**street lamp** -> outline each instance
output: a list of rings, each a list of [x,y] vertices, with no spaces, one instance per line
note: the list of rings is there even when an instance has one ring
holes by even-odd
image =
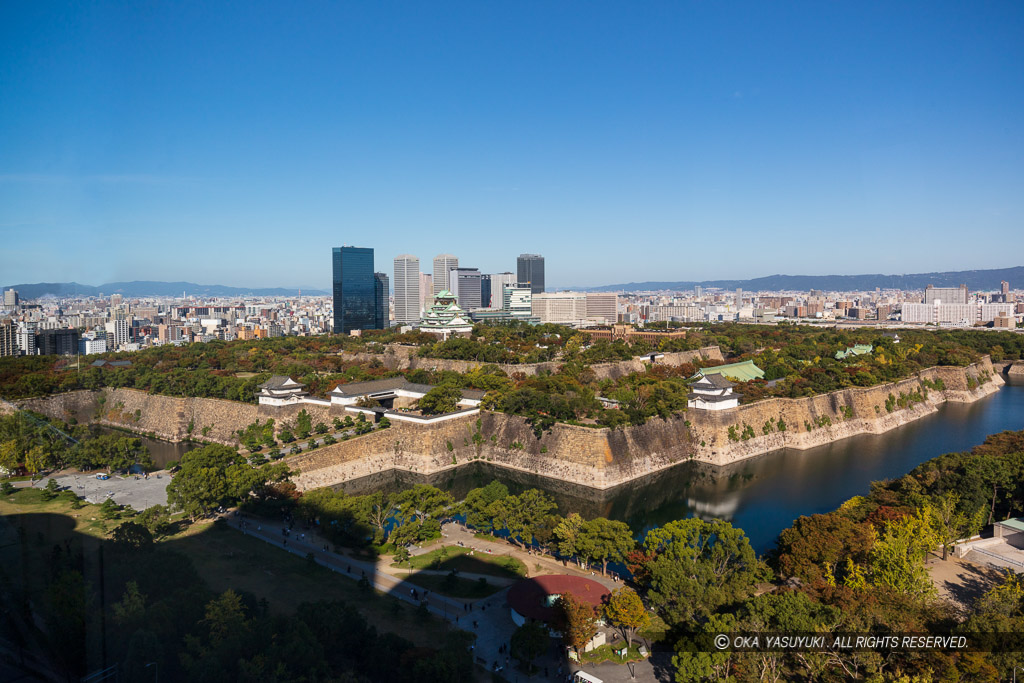
[[[149,668],[150,666],[154,667],[154,683],[159,683],[158,672],[158,662],[150,662],[145,665],[144,668]]]

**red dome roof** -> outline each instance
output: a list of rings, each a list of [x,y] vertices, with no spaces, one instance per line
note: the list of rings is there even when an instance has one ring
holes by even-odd
[[[507,598],[510,606],[521,616],[551,623],[557,614],[553,605],[548,607],[548,597],[569,594],[584,604],[589,604],[597,610],[611,591],[603,585],[593,580],[581,577],[565,575],[545,575],[522,580],[510,588]]]

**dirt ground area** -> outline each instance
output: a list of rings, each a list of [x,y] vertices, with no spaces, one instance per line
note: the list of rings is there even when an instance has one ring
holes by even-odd
[[[949,601],[963,611],[967,611],[977,598],[1001,581],[1006,571],[986,564],[973,562],[966,558],[957,558],[952,555],[944,562],[941,558],[941,554],[935,554],[928,557],[926,566],[941,598]]]

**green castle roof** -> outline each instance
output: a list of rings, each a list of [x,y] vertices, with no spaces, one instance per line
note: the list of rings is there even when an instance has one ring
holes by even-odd
[[[741,382],[745,382],[755,379],[760,379],[764,377],[765,372],[756,366],[752,360],[747,360],[742,362],[711,367],[700,369],[697,374],[706,376],[712,374],[719,374],[730,379]]]

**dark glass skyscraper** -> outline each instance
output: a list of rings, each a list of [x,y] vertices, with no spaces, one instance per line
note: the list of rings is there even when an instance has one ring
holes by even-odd
[[[517,280],[520,286],[525,287],[528,283],[532,294],[542,293],[545,292],[545,273],[544,260],[543,256],[536,254],[521,254],[517,259]]]
[[[389,289],[390,291],[389,279],[386,273],[380,272],[374,273],[375,295],[375,325],[376,329],[387,329],[390,325]]]
[[[333,248],[332,260],[333,272],[333,300],[334,330],[335,334],[347,334],[353,330],[372,329],[377,328],[377,315],[376,280],[374,274],[374,261],[373,248],[346,247]]]

